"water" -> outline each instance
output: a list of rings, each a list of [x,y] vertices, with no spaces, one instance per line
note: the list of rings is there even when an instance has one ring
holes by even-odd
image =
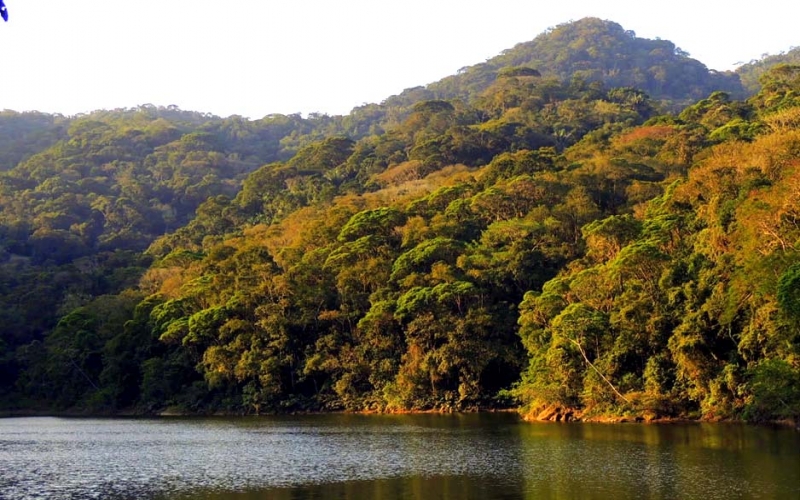
[[[513,414],[482,414],[474,415],[417,415],[395,416],[327,415],[241,419],[86,419],[22,418],[0,419],[0,499],[140,499],[167,500],[196,498],[209,500],[318,499],[515,499],[519,498],[650,499],[701,498],[705,500],[740,498],[800,498],[800,433],[792,430],[725,424],[640,425],[636,424],[534,424],[522,422]]]

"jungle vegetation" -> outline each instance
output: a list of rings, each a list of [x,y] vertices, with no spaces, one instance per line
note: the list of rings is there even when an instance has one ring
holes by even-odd
[[[552,407],[591,414],[772,420],[800,417],[800,66],[766,57],[729,73],[712,72],[667,41],[641,39],[613,22],[587,19],[557,27],[490,60],[428,86],[411,89],[343,116],[272,115],[253,121],[148,105],[72,116],[0,112],[0,408],[11,411],[159,412],[169,408],[187,412],[223,412],[464,410],[518,406],[533,414]],[[758,73],[757,87],[744,77]]]

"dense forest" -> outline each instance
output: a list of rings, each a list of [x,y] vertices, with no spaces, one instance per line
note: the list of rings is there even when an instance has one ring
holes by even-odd
[[[557,27],[492,59],[430,85],[407,90],[380,103],[361,106],[345,116],[271,115],[257,121],[151,106],[70,116],[0,112],[0,411],[98,413],[464,410],[519,407],[531,417],[564,419],[608,416],[726,418],[759,421],[800,418],[800,66],[793,63],[796,51],[751,62],[735,72],[713,72],[668,41],[642,39],[613,22],[585,19]]]

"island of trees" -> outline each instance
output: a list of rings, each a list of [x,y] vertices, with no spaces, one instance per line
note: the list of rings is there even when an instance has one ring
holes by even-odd
[[[733,72],[713,72],[668,41],[642,39],[611,21],[585,19],[558,27],[457,74],[339,116],[272,115],[253,121],[147,105],[70,117],[37,113],[0,112],[0,411],[156,414],[165,411],[243,414],[302,411],[447,411],[518,407],[533,418],[559,419],[603,417],[787,420],[800,418],[800,64],[798,50],[752,62]]]

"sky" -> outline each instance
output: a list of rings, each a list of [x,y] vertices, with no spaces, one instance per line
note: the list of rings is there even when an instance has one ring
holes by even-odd
[[[800,46],[800,33],[796,28],[800,5],[792,0],[764,0],[749,2],[706,0],[675,0],[664,2],[617,0],[492,0],[136,0],[6,0],[10,22],[0,24],[0,109],[70,114],[151,104],[211,113],[221,116],[239,115],[254,119],[273,113],[312,113],[347,114],[354,106],[381,101],[407,88],[431,83],[452,74],[462,67],[480,63],[557,25],[590,16],[614,21],[641,37],[669,39],[713,70],[730,70],[740,63]]]

